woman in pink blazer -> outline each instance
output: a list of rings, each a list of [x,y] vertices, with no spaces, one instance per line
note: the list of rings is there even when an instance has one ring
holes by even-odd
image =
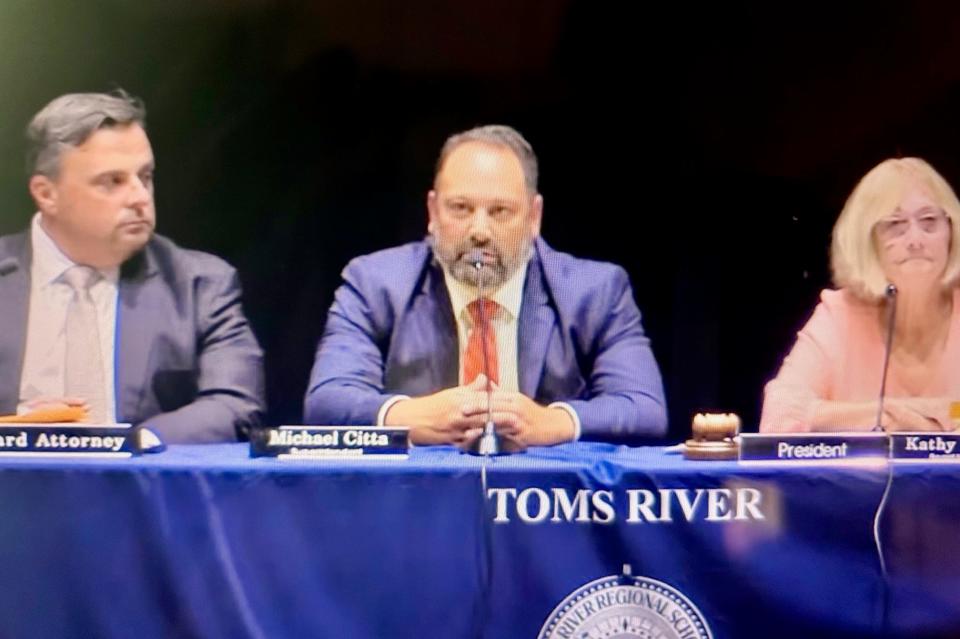
[[[886,430],[954,430],[950,415],[951,402],[960,400],[960,300],[957,284],[960,277],[960,203],[949,184],[926,162],[917,158],[888,159],[871,170],[852,191],[832,231],[831,264],[836,290],[823,290],[820,301],[775,378],[766,385],[760,430],[768,432],[840,431],[869,430],[876,428],[886,340],[892,310],[894,330],[880,426]]]

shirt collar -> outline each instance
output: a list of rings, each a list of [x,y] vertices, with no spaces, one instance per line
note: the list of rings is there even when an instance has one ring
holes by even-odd
[[[34,216],[31,223],[31,241],[32,255],[31,276],[38,285],[44,287],[57,282],[66,271],[77,264],[65,255],[43,228],[40,222],[41,215],[38,211]],[[117,283],[119,272],[118,266],[107,269],[97,269],[102,277],[113,283]]]
[[[488,292],[487,297],[495,302],[508,313],[511,320],[519,317],[523,294],[523,288],[529,263],[529,256],[521,265],[499,288],[492,292]],[[477,288],[463,283],[456,279],[444,265],[443,270],[444,278],[453,309],[456,317],[461,317],[465,310],[467,305],[478,297]]]

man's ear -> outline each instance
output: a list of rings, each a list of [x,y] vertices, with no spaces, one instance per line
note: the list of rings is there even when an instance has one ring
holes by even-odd
[[[533,198],[530,212],[531,234],[532,237],[538,237],[540,233],[542,219],[543,205],[544,203],[542,195],[538,194]]]
[[[428,215],[428,222],[427,231],[432,234],[434,230],[435,221],[438,214],[438,200],[436,191],[431,189],[428,193],[426,200]]]
[[[43,175],[36,174],[30,177],[28,185],[29,191],[39,211],[49,215],[56,215],[57,211],[58,194],[57,187],[51,179]]]

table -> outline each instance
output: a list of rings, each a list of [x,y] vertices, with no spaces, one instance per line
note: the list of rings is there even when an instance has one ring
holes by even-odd
[[[559,604],[591,582],[624,584],[625,591],[646,593],[625,608],[610,597],[586,611],[591,592],[567,609],[566,626],[552,628],[552,636],[749,637],[851,637],[953,635],[960,629],[960,560],[951,548],[960,535],[960,470],[929,464],[890,467],[746,466],[733,462],[690,462],[664,449],[578,443],[485,460],[445,448],[413,449],[407,461],[284,462],[248,458],[246,445],[171,446],[167,452],[122,461],[10,459],[0,460],[0,637],[150,637],[537,638]],[[615,624],[632,624],[634,634],[611,634]],[[875,516],[882,500],[878,545],[874,537]],[[590,618],[573,631],[576,614]]]

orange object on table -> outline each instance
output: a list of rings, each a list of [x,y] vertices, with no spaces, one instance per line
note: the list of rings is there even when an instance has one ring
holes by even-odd
[[[21,415],[0,416],[0,424],[5,423],[13,424],[22,423],[71,423],[84,421],[87,417],[87,413],[85,408],[78,406],[67,406],[62,406],[41,408]]]

